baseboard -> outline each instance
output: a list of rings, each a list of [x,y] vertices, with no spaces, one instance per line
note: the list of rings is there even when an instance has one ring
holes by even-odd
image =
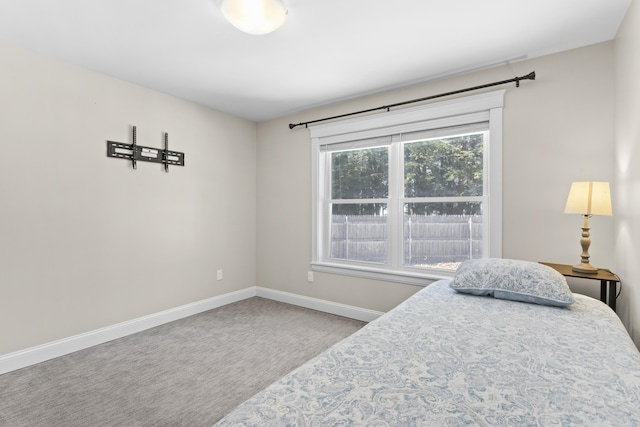
[[[385,313],[376,311],[324,300],[300,295],[271,289],[260,287],[256,287],[256,296],[262,297],[290,304],[299,306],[324,312],[367,322],[373,321]]]
[[[214,297],[117,324],[37,346],[0,356],[0,374],[9,372],[84,349],[170,322],[252,297],[256,295],[256,287],[252,287],[242,290]]]
[[[9,372],[42,362],[136,333],[167,323],[255,296],[261,297],[366,322],[370,322],[381,316],[382,312],[375,311],[329,301],[261,287],[251,287],[242,290],[214,297],[117,324],[29,348],[0,356],[0,375]]]

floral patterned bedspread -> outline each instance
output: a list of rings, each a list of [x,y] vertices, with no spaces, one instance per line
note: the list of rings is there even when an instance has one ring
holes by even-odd
[[[241,405],[219,422],[215,426],[561,426],[640,426],[640,355],[617,316],[608,306],[594,299],[575,294],[576,302],[566,309],[457,293],[443,280],[428,286],[397,307],[276,382]]]

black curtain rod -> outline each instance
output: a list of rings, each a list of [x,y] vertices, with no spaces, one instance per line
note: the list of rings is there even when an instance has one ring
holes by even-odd
[[[324,118],[306,122],[302,122],[295,124],[289,124],[289,129],[294,129],[295,127],[304,125],[306,128],[310,124],[325,121],[371,112],[381,110],[385,110],[389,111],[392,108],[408,104],[420,102],[437,98],[485,88],[509,83],[514,82],[516,83],[516,87],[519,87],[521,80],[535,80],[536,75],[534,71],[527,75],[506,80],[490,83],[472,87],[426,97],[373,108],[345,114]]]

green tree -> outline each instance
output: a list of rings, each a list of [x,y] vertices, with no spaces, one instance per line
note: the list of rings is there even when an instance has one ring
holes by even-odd
[[[404,152],[405,168],[404,185],[406,197],[445,197],[478,196],[482,195],[483,189],[483,133],[474,134],[415,142],[406,144]],[[460,203],[413,203],[408,205],[408,214],[480,214],[481,207],[479,203],[458,202]]]
[[[483,133],[420,141],[404,144],[404,185],[405,197],[445,197],[480,196],[483,192]],[[376,147],[331,153],[332,178],[331,189],[333,199],[361,199],[363,203],[351,204],[334,204],[332,213],[342,215],[383,215],[386,208],[386,204],[368,203],[366,199],[387,198],[389,193],[389,147]],[[481,214],[481,204],[476,202],[458,202],[456,203],[411,203],[407,205],[407,214],[429,215],[434,214]]]
[[[367,203],[367,199],[388,197],[389,163],[388,147],[377,147],[373,148],[354,150],[333,153],[331,157],[332,177],[332,199],[363,199],[363,203],[355,204],[337,204],[333,206],[333,214],[342,215],[381,215],[386,207],[386,204],[372,203]]]

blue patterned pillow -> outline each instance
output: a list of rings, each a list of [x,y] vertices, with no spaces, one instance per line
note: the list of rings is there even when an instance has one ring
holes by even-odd
[[[463,261],[458,268],[449,286],[459,292],[477,295],[489,295],[499,299],[505,299],[547,305],[565,307],[575,302],[574,298],[567,284],[565,277],[552,268],[545,265],[527,261],[493,258]]]

